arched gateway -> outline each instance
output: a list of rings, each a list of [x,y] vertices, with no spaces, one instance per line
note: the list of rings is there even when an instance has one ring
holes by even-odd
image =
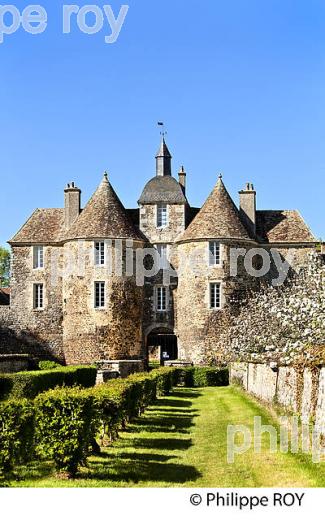
[[[171,329],[161,327],[153,330],[147,335],[147,346],[149,358],[150,361],[159,361],[162,363],[166,361],[169,361],[178,359],[178,352],[177,337]]]

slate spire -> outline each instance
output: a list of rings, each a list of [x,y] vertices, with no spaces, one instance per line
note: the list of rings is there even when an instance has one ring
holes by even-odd
[[[162,137],[161,144],[156,156],[156,176],[170,176],[172,175],[171,168],[171,163],[172,157],[170,152],[165,141],[165,137]]]

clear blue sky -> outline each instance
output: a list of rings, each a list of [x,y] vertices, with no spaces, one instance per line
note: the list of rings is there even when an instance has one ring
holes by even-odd
[[[317,236],[325,237],[324,207],[325,193],[325,0],[167,0],[129,0],[130,9],[116,44],[104,44],[104,36],[109,34],[108,25],[98,35],[86,36],[72,25],[71,35],[62,35],[62,1],[40,1],[48,13],[48,28],[42,35],[30,36],[22,30],[6,38],[0,48],[0,165],[1,185],[0,220],[0,243],[4,244],[18,229],[36,207],[62,207],[64,185],[73,179],[82,188],[84,204],[100,182],[103,170],[107,169],[114,186],[126,207],[134,207],[146,181],[154,175],[154,158],[159,142],[158,120],[164,120],[168,128],[168,143],[174,158],[174,173],[183,163],[188,173],[188,196],[192,205],[201,205],[211,190],[220,171],[230,192],[237,202],[237,191],[249,180],[257,186],[259,209],[299,209]],[[116,13],[122,3],[105,1],[96,3],[101,6],[111,3]],[[21,9],[29,2],[11,1]]]

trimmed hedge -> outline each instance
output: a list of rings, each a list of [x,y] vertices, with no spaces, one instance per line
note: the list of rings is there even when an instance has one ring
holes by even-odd
[[[51,370],[55,369],[62,368],[62,365],[54,361],[48,360],[42,360],[44,361],[39,361],[38,365],[38,369],[41,370]]]
[[[221,368],[205,367],[187,367],[183,369],[177,369],[177,383],[190,388],[225,386],[229,386],[229,371],[227,368],[219,369]]]
[[[0,400],[11,399],[19,399],[26,398],[33,399],[40,393],[54,388],[58,386],[65,386],[70,387],[76,385],[86,388],[94,386],[97,372],[95,367],[89,367],[81,366],[79,367],[63,367],[58,369],[37,371],[23,372],[12,374],[0,375]]]
[[[26,398],[19,401],[12,400],[0,405],[0,476],[4,477],[6,474],[10,474],[13,469],[14,465],[25,462],[31,458],[33,454],[34,438],[34,410],[32,405]]]
[[[56,471],[74,477],[80,465],[85,464],[91,447],[96,444],[95,439],[98,434],[103,442],[106,436],[112,442],[120,428],[125,426],[127,422],[141,414],[145,408],[156,400],[157,394],[162,395],[170,391],[176,369],[164,368],[150,373],[135,374],[126,379],[117,379],[90,389],[61,387],[51,390],[37,396],[34,401],[23,400],[19,401],[10,400],[0,404],[0,435],[2,459],[0,457],[0,470],[8,474],[15,465],[27,460],[27,452],[32,454],[34,444],[36,454],[41,458],[54,461]]]
[[[98,428],[98,410],[93,395],[88,391],[77,388],[59,388],[39,395],[34,401],[35,409],[35,419],[36,429],[35,434],[37,454],[42,458],[53,460],[57,471],[66,473],[69,478],[75,476],[79,465],[86,462],[90,444],[95,435]]]
[[[159,396],[168,395],[174,386],[178,385],[178,372],[177,368],[164,367],[150,372],[156,377],[157,383],[157,395]]]
[[[119,379],[88,389],[78,387],[68,388],[67,382],[72,384],[76,383],[76,375],[88,386],[95,381],[96,369],[82,368],[62,369],[53,373],[64,371],[71,376],[64,381],[65,387],[53,389],[37,396],[33,402],[23,399],[19,401],[11,400],[0,404],[0,471],[5,474],[9,474],[16,464],[27,461],[28,457],[36,453],[39,457],[53,461],[57,470],[73,477],[81,464],[85,464],[91,447],[96,445],[95,439],[98,435],[103,443],[106,438],[110,441],[114,440],[120,430],[132,419],[138,416],[161,395],[167,395],[174,386],[181,382],[191,387],[210,386],[222,386],[228,384],[228,370],[202,367],[192,367],[184,369],[166,367],[147,373],[134,374],[125,379]],[[34,384],[33,390],[26,388],[27,393],[31,393],[35,397],[35,392],[40,390],[41,384],[35,384],[33,377],[30,381]],[[17,391],[21,392],[28,380],[23,379],[23,384],[17,384]],[[47,385],[55,379],[48,378]],[[46,375],[46,372],[41,372],[37,375]]]

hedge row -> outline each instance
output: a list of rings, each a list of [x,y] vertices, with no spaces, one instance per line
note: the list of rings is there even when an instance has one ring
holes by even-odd
[[[177,369],[175,376],[178,384],[181,384],[186,387],[193,388],[205,387],[214,386],[225,386],[229,385],[229,370],[226,368],[222,369],[210,367],[187,367],[183,369]]]
[[[88,389],[78,387],[70,388],[66,386],[41,393],[32,401],[25,399],[8,401],[0,405],[0,474],[7,476],[17,464],[23,463],[35,458],[39,458],[53,461],[58,472],[74,476],[81,464],[85,464],[91,446],[96,449],[100,449],[95,440],[97,438],[103,443],[114,440],[120,430],[132,419],[139,416],[159,395],[166,395],[179,383],[190,386],[223,385],[228,383],[227,371],[207,368],[191,368],[186,369],[170,368],[163,368],[147,373],[135,374],[125,379],[119,379]]]
[[[125,379],[119,379],[90,389],[70,388],[65,387],[52,390],[39,395],[32,402],[27,400],[9,401],[0,405],[0,472],[4,476],[8,475],[16,465],[36,457],[54,461],[56,470],[74,477],[80,465],[86,462],[90,445],[96,445],[95,438],[99,435],[102,442],[107,438],[111,440],[116,436],[118,430],[133,418],[137,416],[160,395],[168,393],[172,387],[175,368],[163,368],[147,374],[137,374]]]
[[[0,400],[11,399],[20,399],[24,398],[33,399],[40,393],[59,386],[65,386],[70,387],[76,385],[86,388],[94,387],[97,372],[95,367],[89,367],[81,366],[79,367],[63,367],[52,370],[33,371],[27,372],[21,372],[13,374],[0,375]]]

